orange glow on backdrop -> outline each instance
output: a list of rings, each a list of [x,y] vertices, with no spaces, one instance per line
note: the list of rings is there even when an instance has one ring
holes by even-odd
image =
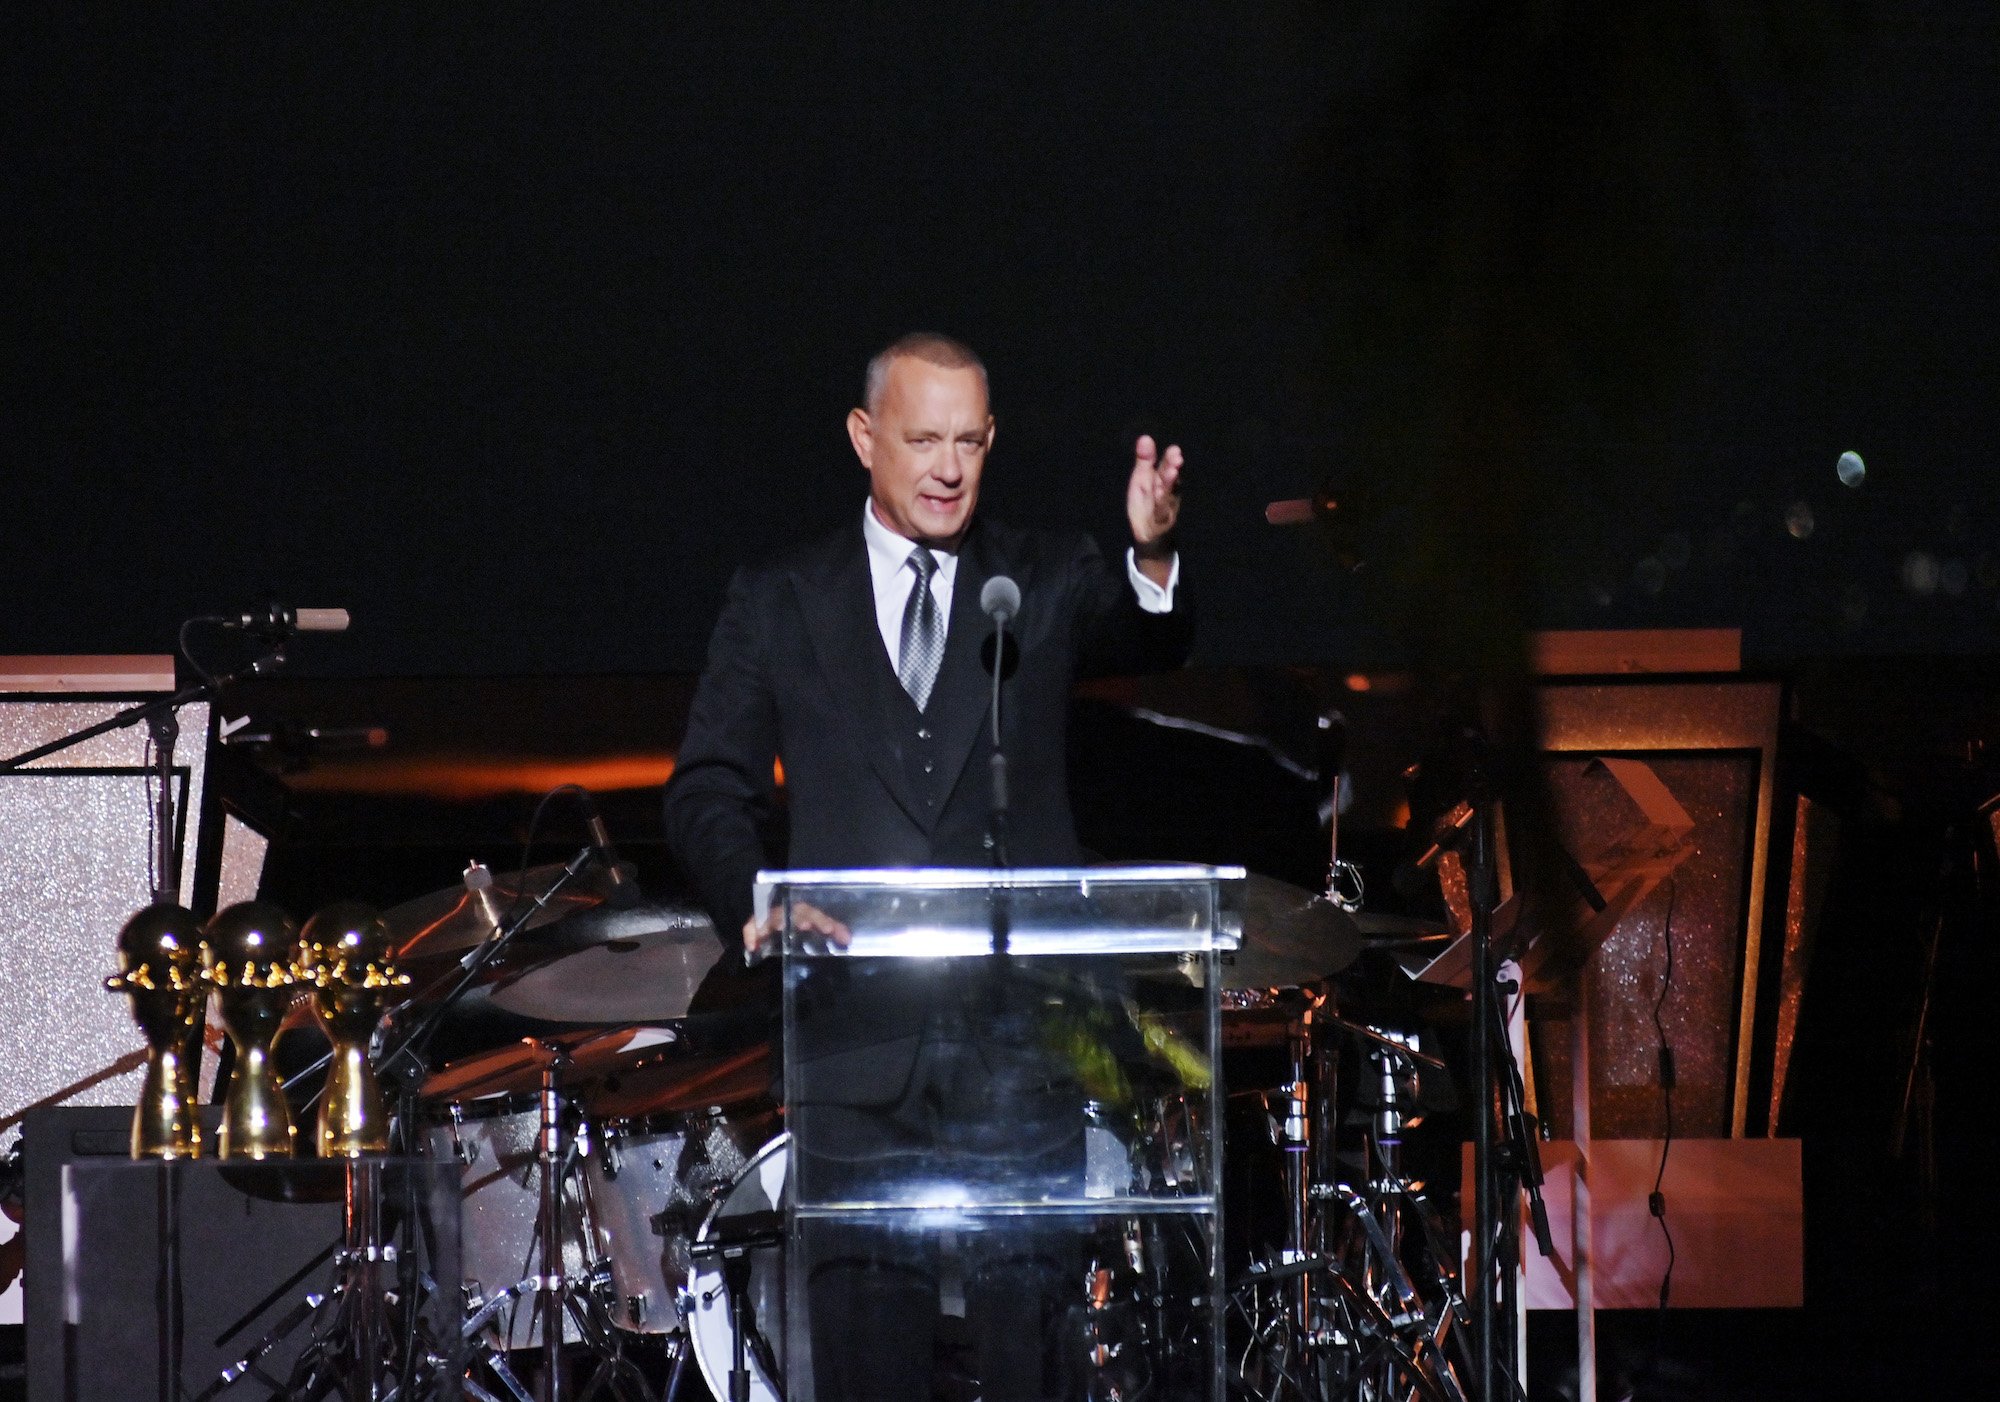
[[[672,775],[675,760],[671,752],[636,755],[558,757],[467,755],[430,755],[419,758],[386,757],[378,761],[323,765],[290,780],[300,790],[432,796],[459,800],[537,793],[571,782],[599,792],[658,787]]]
[[[672,752],[640,754],[560,757],[550,756],[436,755],[402,758],[393,755],[321,766],[290,778],[290,783],[300,790],[423,796],[460,800],[543,793],[561,784],[577,784],[598,793],[660,787],[675,772]],[[783,765],[774,762],[774,780],[781,789],[786,784]]]

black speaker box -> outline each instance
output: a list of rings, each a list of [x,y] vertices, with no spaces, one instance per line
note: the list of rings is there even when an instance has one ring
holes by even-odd
[[[204,1164],[176,1174],[177,1199],[169,1204],[162,1188],[166,1176],[138,1165],[121,1174],[112,1166],[127,1158],[131,1110],[125,1107],[47,1108],[31,1113],[23,1123],[26,1365],[27,1402],[126,1402],[167,1396],[199,1397],[234,1363],[298,1310],[307,1294],[327,1291],[344,1227],[339,1202],[281,1202],[255,1196]],[[282,1380],[305,1345],[309,1326],[301,1323],[262,1360],[260,1373]],[[254,1374],[218,1393],[218,1402],[253,1402],[277,1395],[277,1388]],[[77,1291],[65,1288],[65,1168],[80,1191],[70,1205]],[[179,1392],[160,1386],[176,1340],[162,1330],[178,1312]],[[179,1217],[177,1263],[163,1259],[161,1224],[167,1211]],[[212,1135],[220,1109],[205,1111]],[[176,1273],[178,1300],[167,1298]]]

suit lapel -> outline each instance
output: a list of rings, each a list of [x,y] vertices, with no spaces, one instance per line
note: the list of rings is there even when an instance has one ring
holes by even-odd
[[[985,581],[1004,569],[1005,562],[995,559],[991,536],[974,524],[960,553],[944,655],[927,714],[938,737],[940,762],[952,781],[944,787],[949,793],[961,774],[981,729],[989,720],[991,678],[980,662],[980,650],[990,629],[978,603]]]
[[[912,789],[890,733],[904,712],[914,710],[889,666],[877,623],[865,540],[858,524],[846,533],[832,557],[819,568],[793,572],[792,582],[818,664],[832,693],[851,715],[856,743],[897,804],[919,825],[928,828],[931,822],[918,795]],[[951,642],[958,626],[956,594],[944,665],[949,667]]]

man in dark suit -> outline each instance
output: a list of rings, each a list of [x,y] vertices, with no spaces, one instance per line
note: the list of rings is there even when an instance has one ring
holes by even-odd
[[[716,630],[664,804],[668,840],[721,930],[741,930],[746,950],[769,936],[751,921],[751,890],[775,801],[774,762],[782,762],[789,812],[790,868],[986,866],[990,811],[989,677],[979,655],[990,630],[978,607],[985,581],[1006,574],[1020,587],[1018,668],[1006,677],[1003,738],[1009,765],[1009,855],[1016,865],[1074,865],[1079,855],[1065,787],[1067,696],[1078,674],[1169,668],[1184,659],[1192,631],[1169,538],[1178,516],[1181,451],[1140,437],[1125,500],[1133,545],[1114,568],[1086,535],[1022,532],[975,515],[994,432],[984,367],[964,345],[923,333],[894,342],[870,363],[864,401],[846,425],[871,487],[859,520],[809,547],[737,573]],[[1044,1160],[1081,1149],[1080,1119],[1072,1135],[1048,1123],[1079,1114],[1074,1086],[1041,1086],[1038,1098],[984,1086],[966,1069],[1008,1062],[985,1023],[976,1039],[937,1002],[913,996],[905,980],[856,978],[822,986],[816,1066],[799,1074],[827,1116],[818,1142],[855,1163],[916,1149],[903,1127],[928,1116],[968,1122],[997,1094]],[[923,1398],[930,1389],[923,1261],[857,1263],[836,1259],[811,1293],[818,1397]],[[1034,1322],[1018,1317],[1020,1290],[999,1271],[988,1310],[966,1296],[988,1402],[1040,1395],[1021,1356],[1038,1352]],[[1040,1055],[1027,1032],[1012,1061],[1032,1083]]]

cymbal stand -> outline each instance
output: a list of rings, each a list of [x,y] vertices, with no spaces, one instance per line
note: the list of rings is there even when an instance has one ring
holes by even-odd
[[[1437,1064],[1418,1050],[1414,1036],[1363,1028],[1378,1101],[1367,1130],[1367,1180],[1363,1188],[1337,1183],[1322,1193],[1345,1210],[1341,1230],[1333,1249],[1331,1331],[1347,1340],[1350,1369],[1339,1392],[1362,1402],[1420,1397],[1440,1402],[1467,1402],[1467,1304],[1452,1267],[1453,1254],[1436,1214],[1402,1163],[1402,1132],[1413,1123],[1414,1074],[1421,1063]]]
[[[637,1367],[624,1357],[611,1330],[600,1317],[602,1289],[609,1283],[608,1269],[586,1261],[579,1275],[566,1274],[564,1266],[564,1202],[568,1185],[590,1151],[589,1122],[576,1120],[561,1082],[569,1058],[560,1044],[543,1043],[549,1055],[543,1064],[536,1160],[540,1177],[535,1249],[540,1270],[481,1306],[467,1323],[467,1338],[494,1316],[507,1301],[532,1293],[540,1334],[541,1374],[535,1402],[569,1402],[571,1391],[565,1349],[565,1324],[573,1321],[586,1349],[599,1360],[576,1402],[587,1402],[607,1390],[619,1397],[651,1398]],[[483,1360],[503,1385],[519,1389],[502,1359],[490,1356]]]
[[[318,1397],[336,1386],[345,1402],[378,1402],[394,1393],[394,1387],[385,1388],[385,1345],[390,1337],[379,1267],[399,1259],[396,1243],[382,1241],[379,1194],[381,1177],[378,1164],[352,1159],[345,1166],[343,1193],[343,1244],[335,1255],[335,1282],[326,1301],[335,1311],[331,1326],[317,1336],[297,1360],[286,1396]]]
[[[1282,1151],[1286,1213],[1283,1239],[1274,1259],[1255,1260],[1233,1287],[1231,1305],[1250,1327],[1251,1340],[1236,1368],[1236,1383],[1256,1395],[1318,1400],[1324,1396],[1318,1375],[1321,1355],[1337,1342],[1323,1328],[1319,1277],[1331,1259],[1315,1251],[1319,1231],[1315,1210],[1331,1171],[1333,1083],[1338,1062],[1332,1044],[1320,1034],[1319,1021],[1326,1015],[1326,994],[1302,989],[1304,1005],[1288,1025],[1289,1079],[1273,1093],[1282,1104],[1270,1109],[1273,1140]]]
[[[382,1163],[359,1157],[343,1164],[343,1230],[340,1242],[310,1264],[309,1270],[331,1254],[335,1279],[326,1293],[307,1292],[293,1309],[194,1398],[194,1402],[209,1402],[250,1376],[282,1396],[304,1402],[337,1393],[346,1402],[394,1402],[400,1396],[420,1395],[440,1362],[419,1316],[422,1297],[435,1287],[418,1263],[428,1253],[417,1238],[423,1227],[414,1203],[406,1203],[397,1229],[386,1242],[382,1216]],[[304,1326],[310,1339],[282,1382],[258,1366],[283,1340]],[[394,1266],[406,1316],[400,1329],[390,1313],[390,1291],[382,1278],[385,1268]]]

